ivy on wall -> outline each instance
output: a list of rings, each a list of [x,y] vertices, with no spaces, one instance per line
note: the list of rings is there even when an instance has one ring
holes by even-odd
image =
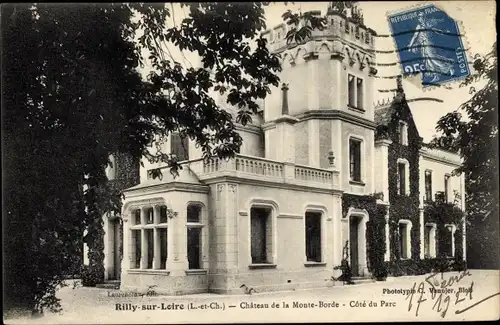
[[[388,121],[377,126],[375,133],[375,139],[386,139],[391,140],[388,150],[389,200],[390,204],[389,213],[389,222],[391,250],[391,256],[387,266],[389,273],[394,275],[411,274],[422,274],[433,269],[445,270],[448,266],[449,259],[438,251],[444,252],[446,247],[450,247],[451,243],[445,239],[444,232],[448,231],[443,225],[448,224],[455,224],[457,228],[455,235],[455,266],[463,265],[463,243],[462,239],[463,229],[463,212],[454,205],[439,201],[430,203],[423,212],[425,222],[434,222],[437,226],[436,232],[437,250],[439,258],[420,260],[421,245],[420,240],[420,199],[419,187],[420,179],[419,152],[423,144],[422,139],[419,135],[403,93],[399,92],[395,97],[390,107],[385,111],[391,116],[383,116],[380,121]],[[399,225],[401,219],[410,220],[412,224],[411,237],[411,258],[407,260],[401,260]],[[401,196],[398,192],[398,167],[397,162],[399,158],[406,159],[409,163],[409,169],[410,193]],[[404,121],[408,127],[408,145],[402,145],[400,141],[399,126],[400,121]]]
[[[441,255],[445,253],[451,245],[450,238],[452,237],[443,236],[443,234],[450,231],[444,226],[447,224],[452,224],[456,226],[455,237],[454,236],[455,244],[455,249],[454,256],[458,259],[463,260],[463,242],[462,238],[463,234],[463,228],[464,212],[459,207],[452,203],[445,202],[442,200],[437,199],[436,201],[428,202],[424,209],[424,217],[425,223],[435,223],[437,228],[436,230],[437,254]]]
[[[108,181],[107,185],[87,195],[97,195],[103,199],[109,198],[109,202],[105,202],[89,209],[87,227],[88,233],[84,239],[88,246],[88,252],[89,266],[82,269],[82,284],[88,286],[93,286],[104,281],[104,233],[105,235],[103,215],[107,213],[119,214],[121,211],[121,195],[123,190],[131,187],[139,183],[139,161],[133,159],[125,153],[115,153],[115,179]],[[123,226],[120,222],[120,243],[119,252],[121,261],[123,257],[123,243],[122,239]]]
[[[387,126],[380,126],[377,131],[377,138],[384,138],[392,141],[388,149],[388,176],[390,211],[389,210],[390,226],[391,256],[391,260],[398,260],[402,257],[399,248],[399,221],[402,219],[411,220],[412,226],[410,235],[411,239],[411,259],[419,259],[420,253],[420,236],[419,183],[420,179],[419,158],[419,151],[422,146],[422,139],[419,135],[407,103],[401,95],[397,95],[391,105],[390,113],[391,115]],[[409,164],[409,186],[410,192],[405,195],[398,194],[398,166],[397,162],[399,158],[406,159]],[[407,139],[408,146],[400,143],[399,125],[400,121],[405,121],[408,128]]]
[[[388,275],[384,261],[384,257],[386,249],[385,234],[385,226],[386,206],[377,204],[375,195],[368,195],[362,196],[344,193],[342,197],[342,203],[343,217],[346,218],[350,207],[363,210],[366,210],[369,215],[369,221],[367,222],[366,233],[366,249],[368,254],[367,265],[368,269],[376,279],[384,278]]]

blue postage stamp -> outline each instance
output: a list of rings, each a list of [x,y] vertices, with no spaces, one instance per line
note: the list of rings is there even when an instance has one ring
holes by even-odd
[[[470,73],[466,54],[457,23],[443,11],[434,5],[425,6],[389,15],[388,17],[391,33],[395,41],[401,62],[402,72],[405,76],[422,73],[422,87],[435,86],[467,77]]]

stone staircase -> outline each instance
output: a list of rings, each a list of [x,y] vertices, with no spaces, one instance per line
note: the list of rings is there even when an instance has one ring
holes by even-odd
[[[109,290],[118,290],[120,287],[120,280],[107,280],[103,282],[105,283],[96,284],[96,288],[108,289]]]

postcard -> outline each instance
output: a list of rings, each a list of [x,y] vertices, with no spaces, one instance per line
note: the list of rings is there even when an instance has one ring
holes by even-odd
[[[2,4],[2,113],[4,193],[4,321],[9,324],[127,324],[472,321],[500,319],[500,269],[498,203],[498,91],[494,1],[335,1],[329,2],[102,4]]]

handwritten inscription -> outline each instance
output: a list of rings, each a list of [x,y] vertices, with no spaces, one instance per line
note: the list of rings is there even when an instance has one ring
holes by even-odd
[[[455,310],[455,314],[459,314],[497,295],[493,295],[476,303],[471,306],[467,307],[467,302],[472,302],[474,298],[473,294],[474,290],[474,281],[467,283],[464,279],[472,275],[468,271],[464,271],[456,275],[444,276],[442,272],[440,278],[438,273],[433,273],[427,277],[420,284],[414,283],[412,288],[407,291],[406,301],[408,299],[408,311],[414,311],[417,317],[421,307],[425,302],[432,306],[432,310],[439,314],[444,319],[451,307],[457,307],[464,308]],[[452,287],[455,285],[461,285],[457,287]]]

